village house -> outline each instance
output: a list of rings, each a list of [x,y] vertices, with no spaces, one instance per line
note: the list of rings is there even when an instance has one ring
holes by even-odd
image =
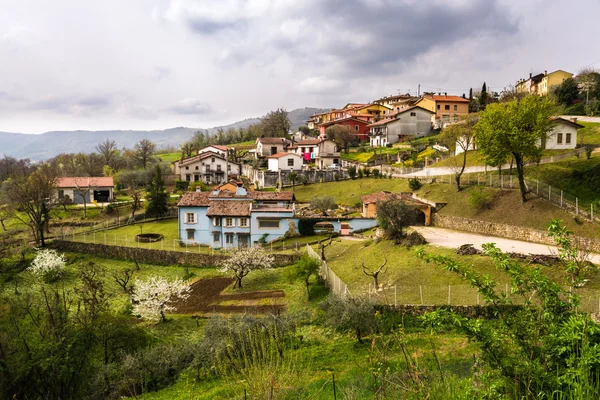
[[[431,219],[433,208],[430,204],[425,203],[413,197],[412,193],[396,193],[383,191],[372,194],[361,196],[362,206],[362,216],[365,218],[377,218],[377,203],[393,200],[402,200],[407,205],[416,208],[422,212],[419,216],[419,222],[427,226],[431,225]]]
[[[290,141],[284,138],[274,137],[267,137],[263,138],[256,138],[256,152],[255,154],[256,158],[265,158],[273,155],[279,153],[284,152],[290,144]]]
[[[217,190],[209,192],[188,192],[184,194],[178,204],[178,222],[179,236],[181,243],[203,245],[215,248],[239,248],[253,246],[261,240],[271,241],[283,237],[290,228],[291,223],[297,224],[295,217],[294,195],[290,192],[264,192],[248,191],[243,187],[237,187],[235,192],[227,190]]]
[[[515,89],[517,93],[534,94],[532,95],[546,96],[550,91],[552,87],[562,84],[565,80],[573,77],[573,74],[562,70],[557,70],[548,74],[545,70],[543,74],[532,75],[530,72],[529,79],[522,79],[517,82]]]
[[[67,198],[76,204],[91,203],[95,201],[102,203],[108,202],[114,199],[114,182],[113,177],[65,177],[57,178],[55,182],[58,199],[63,200]]]
[[[379,104],[391,110],[395,109],[394,105],[398,103],[399,102],[405,101],[411,99],[415,98],[414,97],[407,93],[408,94],[404,94],[385,96],[377,100],[373,101],[373,104]]]
[[[348,117],[332,121],[319,125],[319,136],[323,138],[326,136],[326,132],[327,128],[335,125],[348,126],[351,132],[357,141],[367,141],[369,137],[369,128],[368,126],[372,119],[365,117],[364,119],[356,117]]]
[[[457,122],[460,120],[460,116],[467,115],[469,112],[469,100],[459,96],[448,95],[445,92],[444,95],[426,95],[414,104],[436,113],[431,118],[435,128],[442,128],[449,124]]]
[[[172,162],[173,172],[180,180],[190,182],[202,182],[206,184],[219,184],[228,181],[230,176],[234,175],[239,177],[241,170],[240,164],[228,160],[226,151],[221,151],[219,154],[209,150],[202,149],[194,156]]]
[[[267,157],[268,163],[268,171],[276,172],[281,171],[298,171],[302,170],[303,162],[303,156],[296,153],[283,152]]]
[[[389,144],[394,144],[404,140],[408,137],[419,137],[424,136],[430,133],[432,129],[431,117],[434,113],[427,109],[417,106],[402,109],[393,114],[390,114],[387,118],[373,123],[369,125],[370,146],[375,147],[384,147]]]
[[[340,154],[339,150],[335,142],[330,139],[316,138],[318,139],[309,139],[300,141],[289,147],[288,152],[297,154],[301,156],[304,164],[315,164],[317,168],[323,169],[327,168],[332,164],[339,164]]]

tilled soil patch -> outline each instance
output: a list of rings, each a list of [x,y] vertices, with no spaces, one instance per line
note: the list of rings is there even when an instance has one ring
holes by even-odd
[[[241,293],[228,294],[222,295],[221,292],[235,281],[233,278],[225,277],[215,277],[202,279],[192,284],[190,295],[186,300],[180,300],[175,303],[177,314],[186,314],[212,312],[219,313],[279,313],[285,309],[285,305],[281,304],[263,305],[220,305],[221,302],[230,301],[253,301],[271,298],[282,298],[286,295],[280,290],[260,291]]]

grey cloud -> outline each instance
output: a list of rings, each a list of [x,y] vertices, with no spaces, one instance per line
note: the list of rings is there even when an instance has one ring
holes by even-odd
[[[239,19],[227,20],[227,21],[212,19],[208,17],[187,15],[185,20],[188,27],[190,29],[194,32],[204,35],[211,35],[219,33],[226,30],[238,30],[245,29],[247,25],[246,21]]]
[[[41,99],[30,103],[27,108],[35,110],[50,111],[64,113],[84,113],[92,111],[97,111],[107,109],[113,106],[114,102],[112,96],[108,95],[98,95],[80,96],[75,95],[71,96],[53,96]]]
[[[172,71],[172,69],[168,67],[164,66],[157,66],[153,68],[152,80],[159,81],[164,79],[171,75]]]
[[[212,114],[214,111],[212,107],[208,104],[201,101],[195,98],[185,98],[176,103],[176,104],[168,109],[175,114],[192,115],[203,115]]]

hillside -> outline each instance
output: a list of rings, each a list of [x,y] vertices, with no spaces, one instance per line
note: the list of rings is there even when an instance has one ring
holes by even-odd
[[[39,135],[4,132],[0,132],[0,154],[21,158],[29,158],[36,161],[42,161],[61,153],[82,152],[92,152],[97,144],[106,139],[116,140],[119,148],[132,146],[141,139],[148,139],[154,142],[159,148],[165,146],[177,146],[191,138],[195,131],[203,128],[177,127],[163,130],[141,131],[127,130],[91,131],[52,131],[43,133]],[[309,116],[322,110],[315,108],[300,108],[288,112],[289,119],[293,130],[306,123]],[[260,118],[250,118],[232,124],[205,129],[212,133],[220,129],[243,128],[260,121]]]

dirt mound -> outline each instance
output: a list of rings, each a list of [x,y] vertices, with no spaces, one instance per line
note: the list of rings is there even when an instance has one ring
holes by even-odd
[[[456,254],[461,255],[474,255],[481,254],[481,251],[477,249],[471,244],[465,244],[461,246],[456,250]]]
[[[188,314],[212,312],[219,313],[273,313],[277,314],[285,309],[285,305],[281,304],[242,304],[245,302],[253,303],[264,299],[285,297],[284,291],[278,290],[246,292],[227,294],[221,294],[225,289],[235,281],[232,277],[215,277],[202,279],[192,284],[190,296],[185,300],[180,300],[174,304],[178,310],[174,313],[181,314]],[[232,304],[221,305],[221,303],[233,301],[241,303],[240,305],[230,305]]]

